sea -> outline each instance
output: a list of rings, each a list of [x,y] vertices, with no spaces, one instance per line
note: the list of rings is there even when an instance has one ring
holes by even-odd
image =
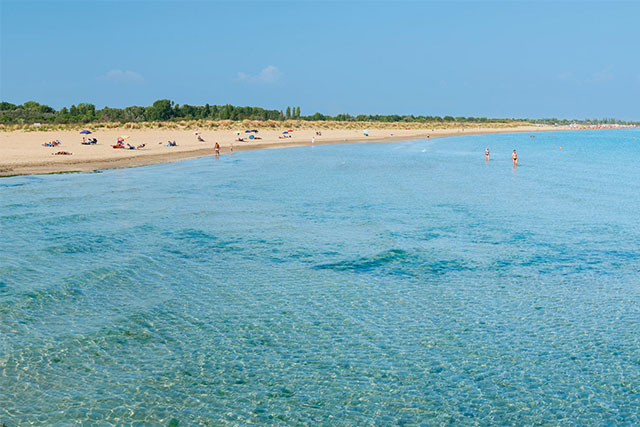
[[[149,166],[85,173],[22,176],[0,179],[0,425],[100,426],[113,425],[195,426],[202,425],[639,425],[640,417],[640,129],[472,135],[391,143],[362,143],[250,151]],[[520,161],[513,168],[511,154],[516,148]]]

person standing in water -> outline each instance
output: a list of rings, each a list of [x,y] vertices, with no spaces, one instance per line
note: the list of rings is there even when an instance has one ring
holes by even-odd
[[[513,167],[517,167],[518,161],[518,157],[515,149],[514,149],[511,157],[513,162]]]
[[[229,147],[230,155],[231,157],[233,154],[233,146],[231,142]]]
[[[218,142],[216,142],[214,148],[215,153],[215,157],[219,157],[220,153],[220,146]]]
[[[484,152],[485,160],[488,162],[490,159],[490,151],[488,147],[487,147]]]

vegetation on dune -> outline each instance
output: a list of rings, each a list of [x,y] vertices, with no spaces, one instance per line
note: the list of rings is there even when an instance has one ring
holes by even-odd
[[[281,126],[288,122],[292,125],[301,126],[308,122],[318,122],[334,123],[337,128],[349,128],[349,123],[361,127],[367,123],[390,124],[395,128],[402,126],[445,128],[460,126],[471,127],[498,125],[515,126],[525,124],[552,124],[567,125],[572,123],[583,124],[640,124],[640,122],[632,122],[609,119],[570,120],[553,118],[545,119],[527,119],[472,117],[396,115],[361,115],[339,114],[335,116],[325,115],[318,112],[308,116],[301,116],[300,107],[287,107],[285,111],[269,110],[258,107],[242,107],[230,105],[179,105],[167,99],[155,101],[150,107],[130,106],[122,109],[106,107],[97,110],[93,104],[83,103],[57,110],[49,106],[30,101],[17,105],[6,102],[0,102],[0,128],[5,129],[15,129],[26,128],[38,122],[50,129],[60,129],[89,124],[95,127],[128,127],[132,129],[151,128],[185,128],[194,125],[205,128],[224,128],[230,123],[249,121],[260,127]]]

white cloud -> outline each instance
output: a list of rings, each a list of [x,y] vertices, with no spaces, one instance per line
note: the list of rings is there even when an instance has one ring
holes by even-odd
[[[564,81],[568,81],[573,80],[573,74],[570,72],[562,72],[556,77],[559,79]]]
[[[594,72],[587,76],[583,75],[579,76],[567,71],[561,73],[556,76],[558,80],[566,82],[573,83],[579,85],[588,85],[604,83],[612,80],[616,77],[613,71],[613,66],[610,65],[600,70],[595,72]]]
[[[132,82],[140,82],[144,80],[141,74],[128,70],[112,70],[96,78],[99,80],[109,81],[121,83]]]
[[[270,65],[265,68],[261,70],[258,74],[253,75],[242,72],[238,72],[238,80],[254,83],[272,84],[278,81],[282,77],[282,73],[276,66]]]
[[[609,66],[598,72],[593,73],[590,79],[590,81],[595,82],[603,82],[611,80],[615,77],[614,76],[613,71],[612,73],[613,67]]]

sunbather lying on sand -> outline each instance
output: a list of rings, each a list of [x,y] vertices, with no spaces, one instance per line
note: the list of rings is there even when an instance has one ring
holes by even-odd
[[[52,155],[72,155],[72,153],[71,152],[63,151],[58,151],[60,152],[52,153]]]

